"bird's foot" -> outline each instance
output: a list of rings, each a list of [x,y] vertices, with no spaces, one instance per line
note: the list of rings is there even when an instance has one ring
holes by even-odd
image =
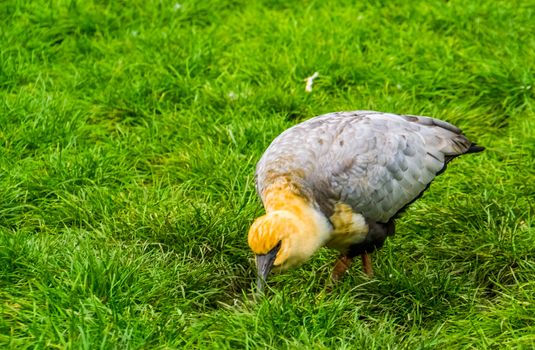
[[[364,252],[366,253],[361,254],[361,257],[363,269],[365,273],[368,277],[372,277],[374,274],[372,265],[371,261],[371,257],[368,253]]]
[[[341,255],[338,259],[335,265],[331,276],[332,280],[336,282],[342,279],[343,275],[347,272],[352,263],[352,258],[345,255]]]

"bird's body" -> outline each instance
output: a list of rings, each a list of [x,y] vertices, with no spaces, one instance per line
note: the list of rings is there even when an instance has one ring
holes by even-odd
[[[369,253],[383,245],[386,237],[394,233],[394,220],[397,214],[422,194],[437,174],[441,173],[449,161],[459,155],[484,150],[469,141],[458,128],[448,123],[427,117],[399,115],[369,111],[331,113],[316,117],[290,128],[277,137],[268,148],[258,163],[255,176],[257,189],[267,213],[253,224],[249,236],[249,244],[257,255],[267,254],[277,243],[281,242],[274,265],[283,269],[303,262],[323,245],[339,250],[346,258]]]

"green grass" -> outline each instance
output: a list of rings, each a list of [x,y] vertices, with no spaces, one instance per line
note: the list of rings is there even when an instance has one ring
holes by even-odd
[[[8,0],[0,2],[0,348],[167,349],[171,348],[372,349],[494,349],[535,347],[535,92],[535,6],[533,1],[286,1],[276,0],[192,1],[31,1]],[[251,300],[255,274],[254,261],[245,241],[249,224],[263,211],[253,189],[254,165],[271,140],[285,128],[313,116],[331,111],[369,109],[438,117],[460,126],[470,138],[487,147],[487,152],[457,159],[400,221],[396,234],[375,257],[376,278],[367,279],[356,265],[342,283],[329,290],[328,278],[335,254],[325,250],[303,267],[273,278],[267,296]],[[304,77],[320,72],[311,95],[304,92]]]

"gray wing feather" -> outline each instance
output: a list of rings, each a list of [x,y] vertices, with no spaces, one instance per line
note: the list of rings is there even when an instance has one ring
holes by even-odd
[[[386,222],[408,203],[418,196],[444,167],[448,159],[466,152],[472,143],[455,126],[440,120],[418,116],[408,116],[366,111],[332,113],[314,118],[290,128],[276,138],[259,161],[256,174],[258,191],[261,196],[263,191],[277,175],[288,175],[312,197],[320,208],[329,216],[335,203],[341,201],[350,205],[354,210],[375,221]]]

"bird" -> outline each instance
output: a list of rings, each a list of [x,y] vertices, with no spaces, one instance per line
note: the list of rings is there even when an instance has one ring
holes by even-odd
[[[348,270],[355,257],[361,256],[364,273],[373,277],[371,254],[382,247],[387,237],[395,234],[395,219],[427,190],[435,177],[445,171],[449,162],[460,155],[480,152],[486,149],[470,141],[459,128],[447,122],[426,116],[404,115],[373,111],[359,110],[324,114],[294,125],[275,138],[258,161],[255,172],[255,187],[265,209],[265,214],[255,219],[248,232],[248,244],[255,256],[258,277],[257,282],[258,290],[262,291],[271,272],[281,272],[305,263],[322,247],[334,249],[340,253],[330,277],[335,281],[340,280]]]

